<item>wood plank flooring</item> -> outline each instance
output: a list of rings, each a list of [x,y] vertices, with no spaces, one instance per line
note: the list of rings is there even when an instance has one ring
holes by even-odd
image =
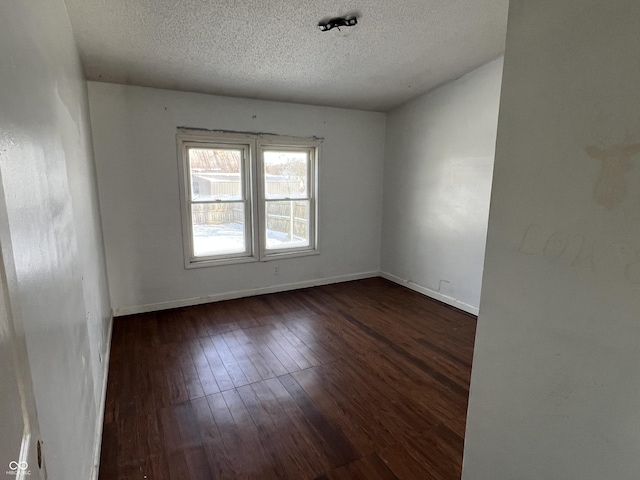
[[[476,318],[380,278],[364,280],[160,312],[117,318],[114,324],[99,478],[103,480],[164,479],[197,480],[221,479],[362,480],[459,480]]]

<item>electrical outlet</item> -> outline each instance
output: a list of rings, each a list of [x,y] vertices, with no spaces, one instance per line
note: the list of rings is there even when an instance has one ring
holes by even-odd
[[[274,265],[274,267],[273,274],[275,275],[279,275],[280,271],[279,265]]]

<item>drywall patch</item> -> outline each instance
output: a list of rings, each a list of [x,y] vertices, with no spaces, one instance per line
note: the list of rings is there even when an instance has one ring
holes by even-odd
[[[640,144],[636,144],[626,145],[615,145],[606,149],[602,149],[598,146],[592,145],[585,148],[585,152],[594,159],[598,160],[602,162],[600,173],[594,187],[594,196],[597,202],[610,210],[613,209],[622,203],[628,194],[628,190],[625,177],[634,167],[632,157],[640,153]]]

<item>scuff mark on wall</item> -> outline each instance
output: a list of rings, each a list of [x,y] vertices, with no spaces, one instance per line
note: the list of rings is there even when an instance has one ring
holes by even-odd
[[[632,285],[640,285],[640,244],[633,238],[608,239],[585,233],[575,232],[565,229],[555,229],[537,224],[531,224],[524,231],[518,247],[514,251],[528,256],[541,258],[558,266],[563,265],[572,269],[578,274],[590,273],[609,278],[613,281],[625,280]]]
[[[627,197],[627,186],[624,176],[634,168],[632,161],[632,157],[640,152],[640,144],[632,144],[630,145],[615,145],[607,149],[602,149],[598,146],[592,145],[585,148],[585,152],[591,157],[601,161],[602,165],[599,176],[594,187],[594,194],[596,201],[610,210],[618,206]]]
[[[435,291],[440,292],[441,292],[443,282],[444,283],[449,284],[450,282],[446,280],[442,279],[439,282],[437,290]]]

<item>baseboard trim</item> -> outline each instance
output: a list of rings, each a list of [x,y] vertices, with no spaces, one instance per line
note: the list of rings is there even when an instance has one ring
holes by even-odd
[[[110,317],[105,351],[103,359],[103,370],[104,368],[103,383],[101,397],[96,421],[96,425],[94,441],[93,466],[91,480],[98,480],[103,431],[105,410],[106,406],[107,382],[108,378],[112,336],[114,315],[112,313]]]
[[[430,297],[471,314],[477,316],[479,312],[479,308],[465,303],[436,291],[385,272],[380,272],[379,275],[384,278],[395,283],[408,288],[424,295]]]
[[[246,290],[242,290],[193,298],[156,303],[137,306],[125,307],[114,309],[114,317],[171,309],[240,298],[272,293],[275,293],[318,286],[370,278],[380,276],[380,272],[376,271],[374,272],[368,272],[310,280],[308,281],[285,284]]]

